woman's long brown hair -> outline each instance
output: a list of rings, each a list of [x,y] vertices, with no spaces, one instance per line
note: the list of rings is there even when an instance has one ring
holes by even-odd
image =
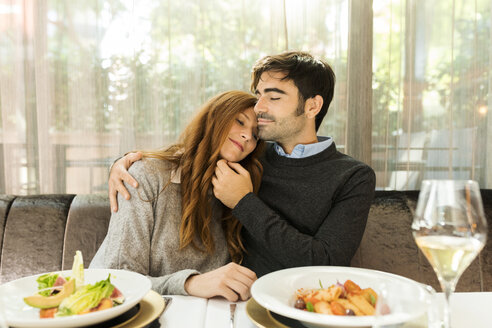
[[[214,241],[210,229],[212,218],[211,193],[212,181],[221,148],[225,141],[234,121],[240,113],[254,106],[257,98],[243,91],[228,91],[212,98],[205,104],[184,131],[179,142],[163,150],[151,151],[143,151],[144,157],[158,158],[172,162],[174,168],[181,167],[182,217],[180,229],[180,249],[190,246],[211,254],[215,251]],[[222,224],[225,233],[229,251],[232,261],[240,263],[243,257],[244,248],[241,238],[241,223],[236,219],[232,217],[231,210],[223,206],[224,212]],[[259,188],[263,169],[258,159],[264,147],[264,143],[259,141],[255,150],[239,163],[250,173],[254,191],[256,194]],[[205,249],[196,243],[195,236],[202,242]]]

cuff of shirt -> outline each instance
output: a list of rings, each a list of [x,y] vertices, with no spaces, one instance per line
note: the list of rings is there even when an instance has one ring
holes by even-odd
[[[196,270],[190,269],[186,269],[177,272],[173,274],[169,279],[163,283],[167,286],[162,286],[162,282],[160,281],[159,277],[149,277],[152,283],[152,289],[153,289],[161,294],[178,295],[184,295],[189,296],[185,289],[185,283],[187,279],[191,276],[200,274],[200,272]]]
[[[259,201],[258,196],[252,192],[249,192],[249,193],[239,200],[239,201],[236,205],[232,210],[232,212],[233,216],[237,217],[244,216],[241,214],[245,212],[247,213],[252,212],[251,209],[252,204],[260,205],[256,203]],[[253,208],[255,208],[254,205]]]

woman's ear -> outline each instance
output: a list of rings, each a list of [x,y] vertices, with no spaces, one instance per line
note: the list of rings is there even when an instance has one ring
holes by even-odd
[[[315,118],[315,117],[319,112],[320,111],[323,104],[323,98],[319,95],[317,95],[313,97],[306,100],[305,105],[305,114],[307,118]]]

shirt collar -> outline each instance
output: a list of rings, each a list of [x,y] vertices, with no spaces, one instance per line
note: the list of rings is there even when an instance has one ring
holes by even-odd
[[[311,144],[299,144],[295,146],[291,154],[287,154],[283,149],[278,143],[274,142],[274,148],[279,156],[290,158],[303,158],[315,155],[321,152],[329,147],[333,143],[333,139],[330,137],[318,136],[318,142]],[[171,182],[177,184],[181,184],[181,166],[179,166],[171,171]]]
[[[295,146],[291,154],[287,154],[283,149],[278,143],[274,142],[274,148],[278,155],[289,158],[303,158],[315,155],[321,152],[329,147],[333,143],[333,139],[330,137],[318,136],[318,142],[311,144],[299,144]]]

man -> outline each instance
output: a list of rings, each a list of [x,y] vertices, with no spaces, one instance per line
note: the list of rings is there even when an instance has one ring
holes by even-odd
[[[258,277],[272,271],[290,267],[312,265],[337,265],[348,266],[361,241],[375,187],[375,174],[369,166],[337,151],[335,144],[330,137],[317,137],[317,131],[333,98],[335,77],[330,65],[304,52],[289,52],[274,56],[265,56],[254,65],[251,89],[259,97],[255,109],[259,126],[259,138],[274,142],[269,144],[262,159],[264,171],[261,185],[258,195],[253,194],[249,174],[238,164],[218,161],[213,182],[215,196],[233,211],[233,215],[243,224],[244,245],[247,251],[242,264],[256,272]],[[126,170],[140,155],[132,154],[117,161],[110,175],[110,196],[112,208],[116,209],[116,192],[120,191],[128,198],[120,179],[124,180],[135,186],[136,182],[129,177]]]

